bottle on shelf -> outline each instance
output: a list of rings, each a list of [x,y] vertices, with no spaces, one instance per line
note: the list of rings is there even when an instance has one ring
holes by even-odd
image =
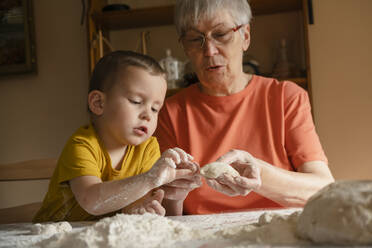
[[[183,70],[184,64],[183,62],[178,60],[171,55],[171,51],[170,49],[166,49],[166,57],[160,60],[159,62],[162,67],[165,71],[166,72],[168,89],[171,89],[178,88],[177,82],[181,79],[182,79],[183,75]]]
[[[288,58],[288,51],[287,40],[285,39],[281,39],[278,54],[277,60],[273,68],[272,76],[276,78],[288,78],[292,77],[297,76],[296,73],[295,66]]]

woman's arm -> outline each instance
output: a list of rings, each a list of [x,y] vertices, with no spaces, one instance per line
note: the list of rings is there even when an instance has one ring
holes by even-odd
[[[230,196],[242,195],[246,195],[252,190],[259,194],[276,202],[283,206],[290,207],[296,207],[305,205],[306,201],[315,193],[326,185],[334,181],[334,179],[327,165],[322,161],[312,161],[306,162],[298,168],[298,172],[289,171],[276,167],[254,157],[247,152],[239,150],[232,150],[220,158],[218,162],[224,162],[230,164],[242,175],[234,178],[227,175],[223,175],[215,180],[211,179],[206,180],[208,184],[215,189]]]
[[[315,193],[328,184],[334,182],[334,179],[327,164],[322,161],[312,161],[306,162],[299,167],[297,172],[289,171],[284,170],[271,165],[261,160],[259,162],[261,170],[262,185],[256,192],[278,203],[283,206],[290,207],[304,206],[309,198]]]

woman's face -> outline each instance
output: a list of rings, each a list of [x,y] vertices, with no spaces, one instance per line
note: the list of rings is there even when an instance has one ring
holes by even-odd
[[[233,21],[230,15],[227,11],[216,12],[213,18],[209,19],[202,19],[197,26],[187,31],[182,39],[183,46],[186,54],[190,60],[199,79],[203,87],[215,90],[229,88],[233,87],[237,80],[241,79],[241,75],[244,74],[242,68],[242,62],[243,52],[248,49],[250,40],[249,31],[249,25],[237,26]],[[194,46],[197,42],[202,40],[203,35],[206,37],[202,46]],[[239,29],[244,29],[244,39],[240,34]]]

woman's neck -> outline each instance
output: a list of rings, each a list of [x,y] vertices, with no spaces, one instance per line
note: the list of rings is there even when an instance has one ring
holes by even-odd
[[[199,88],[203,93],[214,96],[226,96],[234,94],[239,92],[245,89],[249,83],[252,78],[252,74],[250,74],[242,73],[239,77],[235,78],[232,82],[228,82],[224,84],[219,83],[213,84],[204,84],[201,82],[198,84]]]

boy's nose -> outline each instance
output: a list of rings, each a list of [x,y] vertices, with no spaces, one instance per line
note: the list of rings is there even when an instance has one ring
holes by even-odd
[[[147,109],[147,108],[143,110],[140,115],[140,118],[144,120],[150,121],[151,119],[150,111],[152,111]]]

